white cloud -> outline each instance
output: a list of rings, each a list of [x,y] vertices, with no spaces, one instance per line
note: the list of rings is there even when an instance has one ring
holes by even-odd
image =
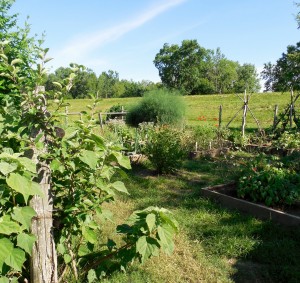
[[[133,20],[128,21],[109,28],[105,30],[100,30],[91,34],[82,36],[78,36],[73,40],[67,44],[67,46],[57,53],[55,57],[58,61],[63,62],[76,62],[81,61],[80,59],[85,57],[85,55],[94,50],[102,46],[107,43],[114,41],[118,39],[124,35],[148,22],[160,14],[166,11],[175,6],[176,6],[188,0],[166,0],[168,1],[163,1],[156,5],[148,9]]]

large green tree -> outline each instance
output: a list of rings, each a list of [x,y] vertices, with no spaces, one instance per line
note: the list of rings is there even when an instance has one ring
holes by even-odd
[[[257,92],[260,87],[257,73],[253,64],[246,64],[240,65],[238,62],[227,59],[221,52],[219,47],[215,51],[201,47],[196,40],[183,40],[181,46],[165,44],[156,56],[154,62],[155,65],[159,71],[159,75],[164,86],[181,90],[187,94],[206,94],[219,93],[219,94],[235,92],[244,92],[245,89],[251,92]]]
[[[73,98],[88,98],[91,94],[95,95],[97,92],[98,82],[96,74],[90,69],[83,66],[79,66],[79,71],[78,69],[77,75],[74,79],[72,88],[70,91],[70,96]],[[54,73],[48,75],[45,85],[47,91],[55,90],[57,88],[53,82],[63,81],[68,78],[73,71],[71,67],[61,67],[56,69]],[[71,66],[75,66],[75,64],[71,64]]]
[[[225,55],[221,53],[220,48],[217,48],[213,55],[213,63],[211,67],[210,74],[210,79],[212,82],[214,86],[214,93],[218,93],[220,94],[225,93],[229,93],[233,91],[233,87],[234,83],[238,79],[237,70],[239,64],[236,62],[226,59]]]
[[[247,64],[247,63],[242,65],[238,65],[237,70],[237,80],[234,85],[234,91],[240,93],[245,91],[250,92],[258,92],[260,89],[260,83],[258,75],[255,66],[252,64]]]
[[[106,71],[108,72],[102,72],[98,79],[98,85],[99,97],[108,98],[114,97],[117,89],[117,86],[116,86],[119,81],[119,76],[118,72],[111,70]]]
[[[205,93],[209,93],[213,92],[213,85],[209,79],[209,72],[212,61],[212,50],[206,49],[200,46],[196,40],[184,40],[180,46],[176,44],[170,45],[166,43],[164,45],[156,55],[154,61],[155,66],[158,70],[163,85],[169,88],[181,89],[188,94]]]
[[[262,77],[265,81],[265,90],[270,91],[286,91],[291,89],[298,90],[300,89],[300,41],[294,45],[288,45],[286,53],[282,53],[282,57],[277,60],[275,64],[273,64],[270,62],[264,64],[264,68],[262,72]]]

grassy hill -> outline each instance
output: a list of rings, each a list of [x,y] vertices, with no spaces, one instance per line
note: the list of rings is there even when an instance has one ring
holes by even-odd
[[[223,125],[225,126],[243,105],[243,101],[234,94],[230,94],[228,95],[203,95],[185,96],[184,99],[187,105],[186,118],[186,123],[189,125],[216,125],[218,122],[220,104],[223,108],[222,117]],[[274,108],[277,104],[279,108],[279,113],[284,110],[287,105],[290,101],[290,93],[259,93],[251,95],[249,102],[249,106],[253,114],[259,122],[263,129],[272,125],[274,116]],[[120,104],[127,110],[132,105],[138,102],[142,98],[120,98],[102,99],[96,111],[105,112],[113,105]],[[83,110],[87,110],[86,106],[92,102],[88,99],[77,99],[75,100],[67,100],[70,104],[68,111],[71,112],[79,112]],[[257,128],[256,122],[248,111],[246,124],[248,128]],[[240,111],[235,120],[230,125],[230,127],[240,127],[242,119],[242,111]],[[295,106],[299,109],[300,101],[298,101]],[[243,99],[243,94],[239,96]],[[200,120],[199,117],[204,118]]]

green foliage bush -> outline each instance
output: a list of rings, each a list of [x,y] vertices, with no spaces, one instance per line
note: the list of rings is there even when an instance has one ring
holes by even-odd
[[[146,146],[146,153],[149,159],[159,173],[169,173],[173,172],[180,167],[183,158],[186,153],[182,144],[182,132],[173,128],[165,126],[157,128],[152,134],[152,137],[148,142]]]
[[[146,122],[153,122],[157,124],[179,124],[183,122],[185,111],[185,106],[184,102],[182,98],[179,94],[175,92],[171,92],[164,89],[161,89],[148,92],[137,105],[133,106],[129,111],[126,117],[126,122],[131,125],[137,127],[139,123]]]
[[[271,160],[262,155],[254,159],[247,167],[243,175],[239,180],[238,189],[238,196],[242,198],[250,198],[252,201],[265,203],[267,206],[282,205],[286,204],[289,205],[293,204],[300,197],[300,175],[283,164],[274,158]]]
[[[300,132],[288,132],[286,131],[281,134],[281,135],[278,139],[272,143],[278,148],[291,149],[299,149],[300,147]]]

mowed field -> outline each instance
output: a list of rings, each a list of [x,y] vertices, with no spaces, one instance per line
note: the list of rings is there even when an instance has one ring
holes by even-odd
[[[230,94],[226,95],[204,95],[184,96],[183,98],[186,103],[186,125],[217,125],[218,123],[220,105],[222,105],[222,125],[226,126],[227,124],[243,106],[243,94],[239,94],[240,98],[234,94]],[[254,116],[259,122],[262,128],[267,128],[272,126],[274,117],[274,109],[277,104],[279,108],[278,114],[279,113],[283,112],[291,100],[289,93],[259,93],[250,95],[249,107]],[[129,109],[131,105],[136,104],[141,98],[133,97],[135,98],[118,98],[102,99],[96,109],[97,112],[106,112],[111,106],[119,104],[124,106],[125,111]],[[68,112],[78,112],[88,110],[86,106],[93,103],[88,99],[75,99],[66,101],[71,105],[68,108]],[[256,122],[249,110],[247,114],[246,127],[249,129],[253,129],[257,128]],[[235,128],[241,127],[242,119],[242,109],[230,125],[230,127]],[[296,110],[300,105],[300,101],[296,101]]]

